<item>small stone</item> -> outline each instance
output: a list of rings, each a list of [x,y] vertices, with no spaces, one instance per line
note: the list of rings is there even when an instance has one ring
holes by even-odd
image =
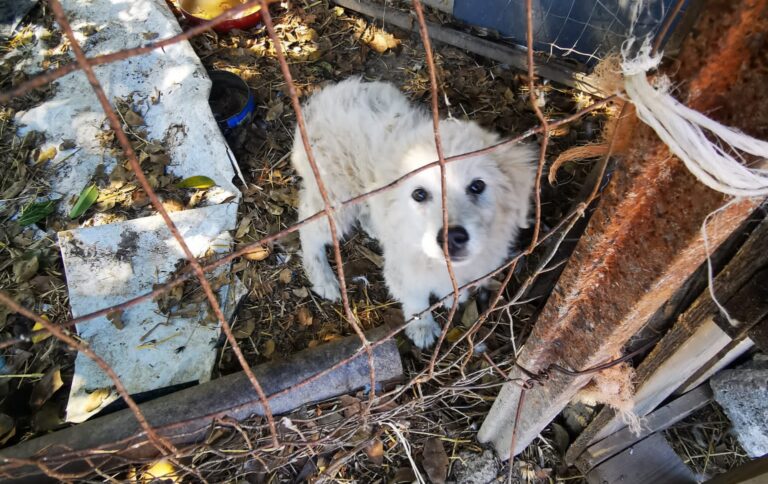
[[[563,415],[565,419],[564,424],[566,428],[571,434],[576,435],[580,434],[590,423],[594,416],[595,409],[580,402],[571,402],[563,411]]]
[[[455,482],[465,484],[488,484],[495,481],[499,472],[499,465],[492,451],[486,450],[482,454],[466,451],[461,451],[458,455],[459,459],[456,460],[453,468],[452,477]]]

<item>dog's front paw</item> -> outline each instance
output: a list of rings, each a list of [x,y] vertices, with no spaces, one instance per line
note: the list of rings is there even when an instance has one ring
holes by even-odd
[[[439,335],[441,330],[439,325],[431,318],[426,318],[410,322],[405,330],[406,334],[417,347],[421,349],[425,349],[431,346],[435,341]]]
[[[335,302],[339,301],[341,298],[340,290],[337,281],[330,281],[323,284],[315,284],[312,288],[313,291],[321,297],[327,300]]]

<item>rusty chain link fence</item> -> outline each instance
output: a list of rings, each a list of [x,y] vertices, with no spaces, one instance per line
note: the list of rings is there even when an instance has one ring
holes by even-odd
[[[429,421],[431,408],[450,407],[459,422],[469,423],[477,414],[473,404],[488,405],[478,389],[499,387],[506,380],[520,342],[512,340],[499,350],[482,353],[483,368],[469,365],[484,337],[483,326],[512,325],[510,313],[540,276],[563,262],[559,249],[601,191],[612,148],[593,166],[592,186],[554,226],[542,225],[542,185],[551,133],[593,112],[622,102],[615,94],[596,101],[566,117],[552,119],[540,108],[531,0],[525,1],[528,64],[527,81],[529,100],[540,124],[502,143],[477,151],[449,157],[443,156],[437,127],[440,96],[440,82],[420,0],[411,2],[425,50],[429,81],[429,96],[439,159],[390,183],[334,206],[326,193],[306,134],[299,97],[290,67],[270,14],[269,0],[252,0],[175,36],[106,55],[86,57],[59,0],[47,0],[59,27],[69,42],[75,61],[42,73],[1,94],[0,105],[76,71],[84,72],[138,181],[154,207],[184,251],[188,263],[182,271],[147,294],[139,295],[118,305],[65,321],[51,321],[17,303],[8,294],[0,292],[0,303],[37,323],[66,345],[93,360],[107,374],[140,426],[139,433],[115,445],[127,448],[148,441],[157,451],[153,459],[129,459],[117,452],[96,448],[75,450],[64,448],[49,449],[42,455],[26,459],[3,458],[0,462],[0,476],[19,478],[39,472],[63,481],[120,481],[138,477],[135,470],[162,457],[175,468],[175,483],[183,479],[202,482],[236,482],[253,474],[275,472],[280,483],[312,474],[331,480],[364,449],[384,438],[409,457],[406,420]],[[213,261],[202,262],[194,256],[147,179],[114,107],[94,71],[94,66],[121,61],[192,38],[259,4],[267,34],[273,43],[307,156],[315,174],[315,182],[323,196],[324,210]],[[488,306],[457,338],[446,338],[451,326],[445,323],[437,343],[424,360],[421,368],[408,368],[408,380],[393,388],[377,391],[372,350],[401,333],[409,320],[391,329],[383,338],[369,342],[348,300],[340,242],[336,236],[333,213],[343,206],[358,204],[392,188],[421,171],[438,166],[445,190],[445,166],[504,146],[538,137],[540,148],[534,196],[533,232],[528,247],[491,273],[460,288],[451,272],[454,294],[487,278],[501,278]],[[162,295],[192,279],[199,282],[223,332],[264,409],[264,416],[238,422],[223,415],[212,415],[207,433],[197,444],[180,446],[175,443],[179,425],[152,426],[110,365],[72,332],[74,326]],[[205,273],[289,235],[308,223],[329,223],[333,237],[333,254],[341,289],[343,318],[360,340],[359,350],[341,362],[278,394],[266,394],[247,362]],[[352,413],[348,407],[326,404],[323,415],[309,411],[300,419],[294,415],[288,426],[270,411],[270,400],[309,382],[314,381],[358,358],[366,358],[370,369],[370,390]],[[368,482],[378,472],[359,462],[345,472],[348,478]],[[548,371],[575,374],[592,373],[627,360],[631,355],[581,372],[554,366]],[[540,373],[518,383],[525,388],[546,383],[547,373]],[[1,349],[31,340],[35,332],[0,342]],[[87,461],[92,467],[78,472],[69,471],[69,463]],[[524,262],[529,266],[520,280],[514,282],[517,267]],[[410,429],[423,437],[430,433],[416,421]],[[456,429],[456,434],[471,440],[473,428]],[[446,319],[453,320],[459,298],[454,298]],[[333,455],[320,467],[315,457]],[[436,302],[424,312],[441,307],[443,300]],[[443,218],[448,219],[443,195]],[[445,248],[447,266],[452,267]]]

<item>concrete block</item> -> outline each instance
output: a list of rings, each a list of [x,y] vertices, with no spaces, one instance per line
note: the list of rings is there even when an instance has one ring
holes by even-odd
[[[207,104],[211,83],[201,62],[189,43],[185,41],[128,60],[96,66],[94,70],[110,102],[120,99],[133,99],[133,108],[143,116],[148,139],[162,144],[171,159],[167,171],[182,178],[204,175],[214,180],[217,185],[210,189],[206,198],[209,203],[218,203],[241,196],[232,182],[235,172],[226,143]],[[101,142],[107,129],[104,113],[83,72],[76,71],[56,81],[54,96],[42,104],[17,114],[16,123],[21,127],[19,135],[32,131],[44,133],[47,141],[43,148],[58,146],[62,140],[73,140],[76,146],[72,149],[60,150],[50,162],[56,168],[49,180],[51,192],[58,194],[66,203],[60,203],[61,210],[69,211],[73,199],[91,180],[100,164],[108,175],[118,163]],[[62,5],[84,50],[89,57],[116,52],[127,47],[147,44],[146,34],[157,34],[157,38],[166,38],[181,33],[181,28],[164,0],[137,0],[128,2],[108,0],[63,0]],[[43,60],[43,48],[41,44],[36,49],[32,65],[25,65],[24,71],[30,75],[40,71]],[[91,27],[97,28],[93,34],[85,35]]]
[[[723,371],[713,377],[710,382],[713,390],[715,400],[720,404],[733,424],[734,431],[739,441],[749,455],[754,458],[768,454],[768,395],[768,369],[736,369]]]
[[[10,458],[37,458],[61,473],[87,472],[96,467],[107,473],[126,461],[149,461],[158,456],[158,449],[148,441],[130,409],[119,411],[0,450],[0,474],[5,482],[37,484],[54,481],[46,478],[40,468],[31,464],[22,468]],[[367,355],[363,353],[315,380],[301,384],[321,371],[328,369],[357,352],[360,347],[360,339],[354,335],[296,353],[283,359],[252,367],[268,398],[273,415],[285,414],[304,405],[369,387],[370,381]],[[143,414],[160,435],[165,437],[180,448],[204,440],[209,434],[213,423],[222,418],[242,420],[254,415],[264,415],[263,408],[255,391],[244,372],[238,372],[143,403],[140,407]],[[373,361],[377,382],[382,384],[402,379],[403,369],[396,342],[391,339],[374,348]],[[391,331],[392,327],[383,326],[365,333],[370,342],[378,341]]]
[[[215,343],[219,334],[219,323],[205,324],[208,308],[207,303],[198,303],[199,310],[191,314],[169,316],[158,310],[158,303],[150,298],[124,311],[121,316],[122,325],[117,326],[104,316],[77,325],[78,336],[112,366],[130,393],[134,394],[193,381],[208,382],[216,359]],[[152,290],[154,284],[168,279],[186,257],[160,216],[156,215],[124,222],[58,232],[67,279],[69,299],[73,316],[78,317],[119,303]],[[171,218],[184,237],[192,253],[200,257],[211,251],[218,253],[227,252],[232,244],[229,231],[236,227],[237,204],[229,203],[171,213]],[[82,422],[118,398],[111,381],[91,359],[80,352],[75,360],[75,372],[68,402],[66,420],[70,422]],[[229,284],[219,289],[219,301],[228,318],[236,305],[236,298],[229,298]],[[95,402],[91,395],[96,389],[110,388],[108,396]],[[225,265],[209,275],[215,277],[225,272],[229,266]],[[187,303],[189,309],[194,310],[196,305]]]

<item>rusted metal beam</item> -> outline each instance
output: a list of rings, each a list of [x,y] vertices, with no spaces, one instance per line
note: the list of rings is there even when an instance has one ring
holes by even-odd
[[[768,311],[768,253],[765,249],[768,244],[768,219],[764,219],[755,229],[748,240],[713,281],[711,288],[732,319],[716,323],[721,313],[707,288],[700,295],[679,318],[638,368],[633,412],[640,417],[644,417],[680,387],[691,384],[698,385],[716,371],[752,346],[751,341],[745,341],[746,334]],[[589,470],[589,454],[591,449],[625,426],[624,420],[609,408],[604,408],[568,449],[566,459],[584,470]],[[585,460],[578,458],[587,447]]]
[[[50,482],[39,468],[28,462],[38,460],[59,473],[82,473],[95,466],[106,472],[129,461],[147,460],[158,456],[158,451],[141,432],[132,413],[127,409],[24,442],[0,451],[0,479],[4,482],[33,483]],[[351,336],[293,354],[284,360],[262,364],[252,368],[270,399],[270,408],[276,415],[289,412],[300,406],[360,389],[370,384],[367,358],[361,354],[317,380],[301,383],[324,369],[332,367],[353,355],[360,347],[359,337]],[[146,402],[140,406],[143,414],[158,433],[180,447],[199,442],[207,436],[213,423],[222,418],[242,420],[251,416],[264,414],[260,401],[244,372],[238,372]],[[402,379],[402,364],[394,339],[374,348],[374,361],[378,384]],[[368,341],[381,340],[392,328],[384,325],[367,333]]]
[[[706,258],[700,230],[705,217],[724,206],[727,198],[699,183],[648,127],[631,118],[624,118],[616,129],[617,146],[626,146],[625,155],[619,160],[612,180],[517,361],[530,371],[537,372],[555,363],[578,371],[611,359]],[[707,3],[690,36],[684,42],[677,63],[667,69],[677,84],[688,88],[682,98],[689,106],[759,138],[768,138],[768,77],[765,72],[766,37],[754,33],[766,31],[767,0],[713,0]],[[520,386],[505,384],[478,435],[480,442],[492,442],[501,457],[510,456],[512,433],[516,426],[514,456],[527,446],[591,377],[570,377],[557,373],[543,385],[526,392],[524,403],[519,410]],[[713,251],[761,201],[742,199],[709,218],[708,237]],[[511,378],[526,377],[519,369]]]

